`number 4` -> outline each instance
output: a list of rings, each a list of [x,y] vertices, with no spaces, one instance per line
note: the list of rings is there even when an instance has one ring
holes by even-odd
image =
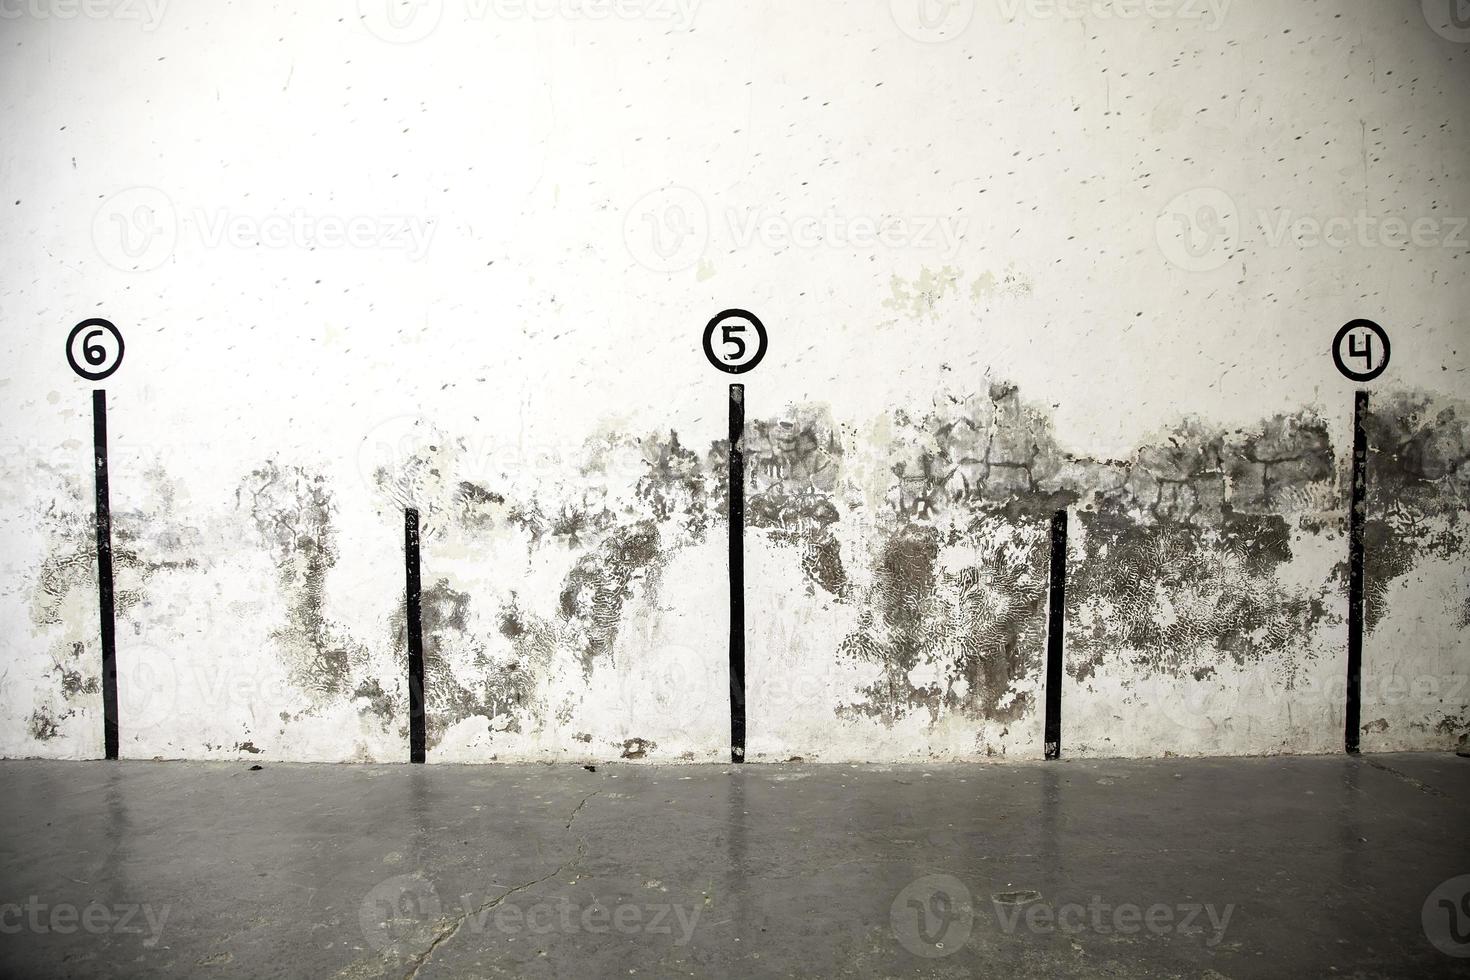
[[[1371,333],[1354,333],[1349,334],[1349,356],[1360,357],[1365,361],[1365,365],[1371,368],[1373,363],[1372,349],[1373,345],[1373,337]],[[1362,343],[1360,347],[1359,343],[1360,339]]]

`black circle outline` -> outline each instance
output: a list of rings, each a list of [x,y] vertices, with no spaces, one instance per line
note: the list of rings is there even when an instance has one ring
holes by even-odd
[[[1333,361],[1339,372],[1349,379],[1358,382],[1366,382],[1374,380],[1384,372],[1389,363],[1391,355],[1391,345],[1386,331],[1375,322],[1367,319],[1359,318],[1349,322],[1339,329],[1334,338],[1331,350]],[[1383,345],[1383,357],[1381,363],[1370,372],[1355,372],[1346,367],[1341,357],[1340,348],[1342,340],[1352,329],[1365,328],[1377,335]]]
[[[722,311],[709,321],[704,331],[702,343],[705,356],[713,366],[722,371],[732,374],[742,374],[750,371],[758,365],[765,355],[768,347],[768,336],[762,321],[752,313],[744,309],[733,308]],[[714,331],[721,321],[731,317],[742,317],[754,326],[759,341],[755,355],[748,361],[740,365],[733,365],[722,362],[717,358],[713,350],[712,339]]]
[[[66,355],[68,363],[74,372],[83,378],[92,381],[104,380],[113,374],[121,365],[125,349],[124,341],[121,333],[112,322],[102,318],[89,318],[76,325],[69,334],[66,343]],[[112,365],[102,372],[92,372],[84,369],[76,361],[73,351],[73,344],[78,334],[90,327],[99,327],[111,333],[117,342],[118,349],[116,359]]]

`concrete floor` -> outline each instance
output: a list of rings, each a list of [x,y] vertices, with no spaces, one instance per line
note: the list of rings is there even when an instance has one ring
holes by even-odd
[[[1392,977],[1470,976],[1470,943],[1456,945],[1440,897],[1470,887],[1470,878],[1430,896],[1446,879],[1470,873],[1470,760],[1447,755],[1209,760],[1091,761],[983,766],[598,766],[340,766],[12,761],[0,763],[0,973],[7,977],[178,976],[323,977],[644,976]]]

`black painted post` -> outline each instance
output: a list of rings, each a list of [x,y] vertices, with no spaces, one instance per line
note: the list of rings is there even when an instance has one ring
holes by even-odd
[[[405,515],[406,607],[406,621],[410,718],[410,763],[424,763],[426,759],[426,734],[424,696],[424,666],[422,648],[420,546],[419,512],[415,509],[407,507]]]
[[[729,538],[730,630],[729,648],[732,763],[743,763],[745,756],[746,728],[745,682],[744,577],[743,533],[744,529],[744,461],[741,446],[745,419],[744,388],[743,384],[730,384],[729,389],[729,504],[728,527]]]
[[[107,439],[106,392],[102,389],[93,389],[93,399],[96,542],[99,596],[105,759],[113,760],[119,759],[119,738],[114,596]]]
[[[1345,734],[1345,751],[1350,754],[1357,754],[1360,748],[1361,680],[1363,645],[1365,588],[1364,577],[1364,543],[1366,512],[1367,468],[1367,443],[1365,419],[1370,404],[1367,390],[1359,390],[1355,395],[1353,426],[1353,451],[1351,501],[1349,520],[1349,584],[1348,641]]]
[[[1064,509],[1054,513],[1051,526],[1050,583],[1044,717],[1044,757],[1049,760],[1059,759],[1061,747],[1061,689],[1063,673],[1065,598],[1068,516]]]

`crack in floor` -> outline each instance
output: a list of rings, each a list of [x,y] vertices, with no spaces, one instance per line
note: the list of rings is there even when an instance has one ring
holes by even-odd
[[[1447,795],[1436,788],[1425,783],[1398,770],[1366,757],[1359,756],[1364,763],[1374,768],[1396,777],[1401,780],[1427,794],[1444,799]]]
[[[531,881],[512,887],[494,899],[472,910],[467,910],[454,921],[443,928],[417,958],[404,975],[404,980],[414,980],[438,947],[456,936],[470,918],[482,919],[485,913],[495,908],[510,896],[561,875],[584,857],[586,852],[585,841],[578,841],[576,852],[571,858],[552,872]]]
[[[572,812],[565,825],[565,829],[570,830],[572,823],[577,815],[590,799],[602,792],[599,790],[590,794],[582,800]]]
[[[414,980],[438,947],[454,938],[471,918],[482,920],[485,914],[499,905],[511,895],[523,891],[560,875],[572,867],[586,855],[586,839],[578,839],[576,846],[576,853],[554,871],[531,881],[512,887],[494,899],[472,910],[466,910],[454,921],[445,925],[417,957],[404,975],[404,980]],[[583,798],[572,811],[564,828],[569,831],[577,815],[592,797],[598,795],[600,789]]]

